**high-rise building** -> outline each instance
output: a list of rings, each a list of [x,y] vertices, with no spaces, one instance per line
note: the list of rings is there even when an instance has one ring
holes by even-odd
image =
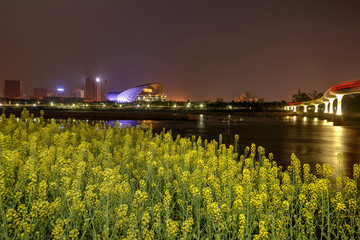
[[[22,97],[21,81],[19,80],[5,80],[3,84],[3,90],[5,99],[6,98],[18,98]]]
[[[58,97],[67,98],[70,96],[70,90],[67,88],[63,88],[61,87],[56,89],[57,95]]]
[[[33,95],[35,98],[42,99],[43,97],[47,97],[48,89],[46,88],[33,88]]]
[[[74,88],[72,91],[72,97],[75,98],[84,98],[84,90],[78,88]]]
[[[58,97],[58,94],[56,89],[48,88],[47,91],[46,97]]]
[[[94,101],[101,101],[101,95],[100,80],[99,78],[93,79],[95,78],[86,78],[85,89],[85,97]]]
[[[69,97],[69,89],[65,88],[59,88],[55,89],[51,88],[34,88],[33,91],[33,95],[35,98],[42,99],[45,97],[61,97],[65,98]]]

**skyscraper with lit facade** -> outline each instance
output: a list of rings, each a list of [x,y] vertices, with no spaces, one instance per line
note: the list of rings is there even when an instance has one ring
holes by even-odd
[[[72,91],[72,97],[75,98],[84,98],[84,90],[78,88],[74,88]]]
[[[5,80],[3,83],[3,87],[4,97],[7,98],[18,98],[22,97],[21,81],[19,80]]]
[[[85,89],[85,98],[90,99],[94,101],[101,101],[101,95],[100,80],[99,78],[93,79],[95,78],[86,78]]]

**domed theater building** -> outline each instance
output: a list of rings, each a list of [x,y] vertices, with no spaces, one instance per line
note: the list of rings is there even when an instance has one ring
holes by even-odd
[[[166,100],[166,96],[164,93],[162,85],[159,83],[151,83],[149,84],[145,84],[137,86],[133,88],[128,89],[122,92],[108,92],[106,95],[107,99],[114,102],[119,103],[127,103],[139,101],[149,102],[154,101],[164,101]]]

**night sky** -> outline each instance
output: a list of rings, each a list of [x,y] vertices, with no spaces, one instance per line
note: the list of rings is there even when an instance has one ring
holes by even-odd
[[[0,80],[22,80],[24,93],[32,95],[34,87],[66,87],[71,88],[78,87],[84,89],[85,76],[97,76],[108,81],[108,91],[121,91],[134,86],[151,82],[162,82],[169,100],[214,100],[219,97],[229,101],[247,91],[267,101],[282,100],[290,100],[292,96],[299,88],[307,93],[315,89],[322,92],[336,84],[360,78],[360,1],[280,0],[213,1],[207,0],[166,0],[162,1],[150,0],[139,1],[101,0],[34,0],[28,1],[0,0]]]

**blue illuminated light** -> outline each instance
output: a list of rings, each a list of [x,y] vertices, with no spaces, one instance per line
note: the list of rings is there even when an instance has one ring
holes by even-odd
[[[141,96],[140,94],[145,90],[143,89],[147,89],[151,88],[151,91],[158,91],[160,95],[164,93],[163,92],[161,84],[154,83],[152,84],[146,84],[142,85],[132,88],[126,90],[122,92],[110,92],[106,94],[107,99],[114,102],[119,103],[128,103],[141,100],[146,100],[145,96]],[[154,87],[157,90],[153,90]],[[148,96],[151,97],[151,94]],[[144,91],[147,92],[149,91]]]

